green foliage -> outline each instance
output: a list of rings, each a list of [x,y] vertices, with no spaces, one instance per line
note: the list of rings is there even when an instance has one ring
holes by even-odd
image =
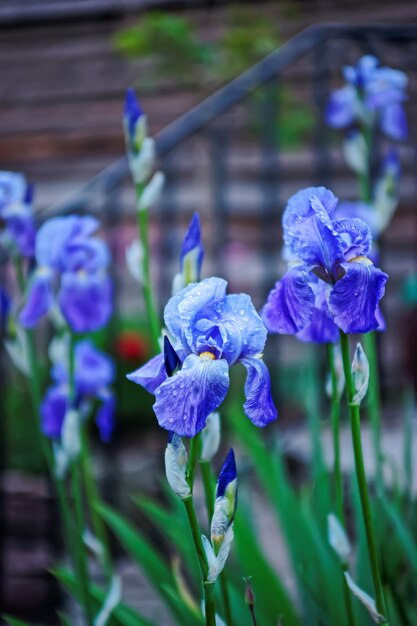
[[[210,62],[211,49],[199,40],[191,22],[185,18],[162,12],[148,12],[133,26],[119,31],[114,37],[114,43],[116,50],[130,58],[146,59],[151,58],[154,62],[153,71],[162,76],[174,77],[189,81],[196,77],[198,69]]]

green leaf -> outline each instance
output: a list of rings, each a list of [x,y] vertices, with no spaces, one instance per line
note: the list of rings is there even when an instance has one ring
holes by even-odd
[[[30,624],[27,622],[22,621],[11,617],[7,615],[4,615],[3,617],[9,625],[10,626],[33,626],[33,624]]]
[[[156,626],[155,623],[143,617],[131,608],[121,603],[114,609],[108,625],[115,626]],[[81,590],[74,575],[66,570],[59,568],[52,571],[53,575],[57,578],[73,597],[78,601],[82,599]],[[106,598],[106,592],[93,584],[90,589],[90,593],[95,605],[95,611],[98,612]]]
[[[199,626],[200,622],[196,620],[195,613],[185,604],[181,601],[176,589],[176,583],[169,564],[161,558],[158,552],[142,534],[120,515],[105,505],[98,505],[96,510],[112,530],[127,553],[132,557],[170,609],[180,625]],[[180,601],[178,603],[172,600],[173,595]]]
[[[286,590],[263,553],[261,548],[253,533],[246,523],[246,517],[240,506],[235,521],[235,548],[234,552],[239,563],[240,569],[243,575],[252,577],[251,583],[257,599],[257,604],[272,624],[280,614],[284,616],[285,624],[289,626],[300,626],[300,620]]]

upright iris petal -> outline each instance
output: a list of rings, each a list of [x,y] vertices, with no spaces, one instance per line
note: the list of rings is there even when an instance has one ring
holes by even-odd
[[[295,334],[303,341],[332,342],[337,341],[338,327],[347,333],[368,332],[378,327],[377,313],[379,302],[383,295],[388,276],[374,266],[368,256],[371,252],[372,240],[370,229],[364,221],[358,218],[335,219],[337,199],[330,191],[323,188],[309,188],[300,192],[291,198],[283,216],[284,239],[290,250],[291,263],[298,262],[303,264],[290,267],[283,279],[276,284],[269,296],[263,311],[263,318],[268,329],[272,332]]]
[[[55,302],[58,302],[65,320],[75,332],[88,332],[98,330],[106,324],[111,314],[112,306],[112,283],[106,271],[109,263],[109,253],[106,243],[94,236],[99,224],[96,219],[88,216],[82,217],[74,215],[62,217],[53,218],[44,223],[37,233],[35,245],[35,256],[38,267],[35,271],[30,285],[26,303],[20,315],[21,324],[29,327],[35,325],[40,318],[48,312]]]
[[[34,253],[35,230],[35,226],[32,203],[33,197],[33,186],[27,183],[23,175],[12,172],[0,172],[0,218],[2,225],[0,236],[0,241],[11,256],[18,256],[32,258]]]
[[[248,296],[244,294],[226,295],[227,282],[215,276],[186,287],[170,299],[165,308],[164,316],[171,343],[181,363],[168,379],[162,355],[153,359],[127,377],[155,394],[154,411],[161,426],[182,436],[191,437],[204,428],[208,415],[218,407],[226,396],[229,385],[229,366],[241,361],[248,369],[248,380],[246,388],[247,400],[244,406],[247,415],[257,426],[264,426],[276,417],[276,410],[271,399],[269,374],[260,357],[266,340],[266,329]]]

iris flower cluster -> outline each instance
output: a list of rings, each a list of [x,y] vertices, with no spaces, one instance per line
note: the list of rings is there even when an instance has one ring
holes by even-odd
[[[31,258],[34,252],[35,228],[32,205],[33,193],[33,187],[27,183],[26,179],[22,174],[13,172],[2,171],[0,174],[0,242],[12,258],[20,257]]]
[[[204,428],[209,414],[216,410],[225,398],[229,387],[229,368],[237,363],[242,363],[248,372],[245,388],[246,399],[244,406],[245,413],[256,426],[263,427],[276,418],[277,414],[271,397],[269,373],[262,359],[267,331],[247,294],[226,295],[227,282],[216,276],[186,285],[168,301],[164,311],[164,318],[169,340],[172,347],[168,375],[166,357],[160,353],[139,369],[128,375],[129,379],[155,394],[156,400],[153,408],[160,426],[181,436],[193,437]],[[173,282],[178,284],[185,280],[185,274],[199,277],[203,255],[198,219],[194,218],[185,239],[181,255],[182,278]]]
[[[348,128],[355,124],[364,124],[371,128],[377,123],[384,134],[389,138],[402,140],[407,138],[408,132],[407,120],[403,104],[406,99],[405,91],[407,84],[407,77],[403,72],[384,66],[380,66],[377,58],[371,55],[367,55],[358,60],[356,67],[346,66],[343,71],[347,85],[333,92],[329,100],[326,110],[326,119],[328,124],[335,128]]]
[[[75,361],[74,372],[74,384],[75,390],[73,407],[81,415],[87,414],[93,402],[98,401],[100,405],[95,417],[100,436],[103,442],[110,441],[114,426],[114,414],[115,398],[110,388],[115,376],[114,364],[110,357],[96,348],[90,340],[86,339],[75,344],[74,357]],[[64,349],[64,355],[60,350],[51,370],[51,376],[53,383],[47,391],[41,405],[42,431],[49,439],[60,440],[65,417],[69,408],[69,392],[68,355]]]
[[[43,224],[37,234],[35,244],[35,257],[37,265],[30,282],[26,303],[20,314],[20,321],[23,327],[33,327],[46,314],[58,306],[66,322],[73,331],[81,333],[96,331],[106,324],[112,312],[112,283],[108,274],[109,256],[107,244],[94,235],[100,225],[94,217],[72,215],[53,218]]]
[[[371,251],[372,237],[368,225],[359,218],[336,219],[335,213],[338,200],[331,191],[323,187],[305,189],[291,197],[283,215],[284,240],[289,261],[289,269],[283,278],[277,282],[270,294],[263,310],[263,319],[268,330],[275,333],[294,334],[304,341],[327,342],[337,342],[339,328],[346,333],[366,333],[378,328],[380,321],[378,306],[383,295],[388,276],[373,264],[368,255]]]

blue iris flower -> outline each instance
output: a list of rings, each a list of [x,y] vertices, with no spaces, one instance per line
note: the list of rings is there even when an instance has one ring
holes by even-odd
[[[74,376],[75,396],[75,408],[83,412],[89,401],[99,400],[101,404],[96,416],[96,422],[102,442],[110,441],[114,428],[114,415],[115,399],[110,387],[114,379],[115,374],[113,360],[102,351],[98,350],[90,340],[82,340],[75,345],[75,372]],[[41,405],[42,431],[49,438],[59,440],[61,435],[61,431],[68,406],[68,366],[61,362],[53,365],[50,373],[54,384],[48,389]]]
[[[291,260],[288,272],[275,286],[269,296],[263,311],[263,319],[268,330],[275,333],[296,334],[301,340],[322,342],[337,341],[338,327],[346,333],[365,333],[379,328],[378,304],[384,293],[388,276],[374,265],[368,257],[372,243],[372,236],[369,228],[365,222],[357,218],[336,220],[334,214],[338,200],[331,191],[323,187],[303,189],[290,199],[283,215],[284,240]]]
[[[94,331],[102,328],[107,322],[112,312],[112,283],[107,271],[109,260],[109,252],[106,243],[93,235],[100,225],[97,220],[88,216],[68,216],[49,219],[38,231],[35,244],[35,255],[37,267],[32,278],[26,303],[20,314],[20,322],[25,327],[33,327],[57,302],[63,316],[72,330],[81,333]],[[55,297],[55,285],[58,289]]]
[[[1,230],[0,239],[3,245],[12,256],[20,256],[28,258],[32,258],[34,251],[35,227],[32,204],[33,196],[33,186],[28,184],[25,178],[22,174],[13,172],[2,171],[0,174],[0,212]]]
[[[326,110],[325,116],[328,124],[336,128],[346,128],[357,122],[364,123],[369,126],[378,123],[384,134],[393,139],[404,140],[408,135],[407,119],[403,104],[406,98],[405,90],[407,85],[407,77],[403,72],[387,67],[381,67],[377,58],[369,54],[360,58],[356,67],[349,66],[344,68],[344,75],[347,85],[331,94]]]
[[[128,375],[129,379],[156,395],[154,410],[160,426],[181,436],[193,437],[204,428],[208,415],[223,402],[229,387],[229,367],[240,361],[247,369],[247,379],[245,387],[246,400],[244,404],[245,413],[256,426],[263,427],[276,418],[277,413],[271,397],[269,372],[261,357],[266,340],[267,332],[248,295],[242,294],[226,295],[226,281],[215,276],[189,285],[171,298],[165,307],[164,319],[172,344],[182,366],[168,379],[162,354],[155,357],[136,371]]]

